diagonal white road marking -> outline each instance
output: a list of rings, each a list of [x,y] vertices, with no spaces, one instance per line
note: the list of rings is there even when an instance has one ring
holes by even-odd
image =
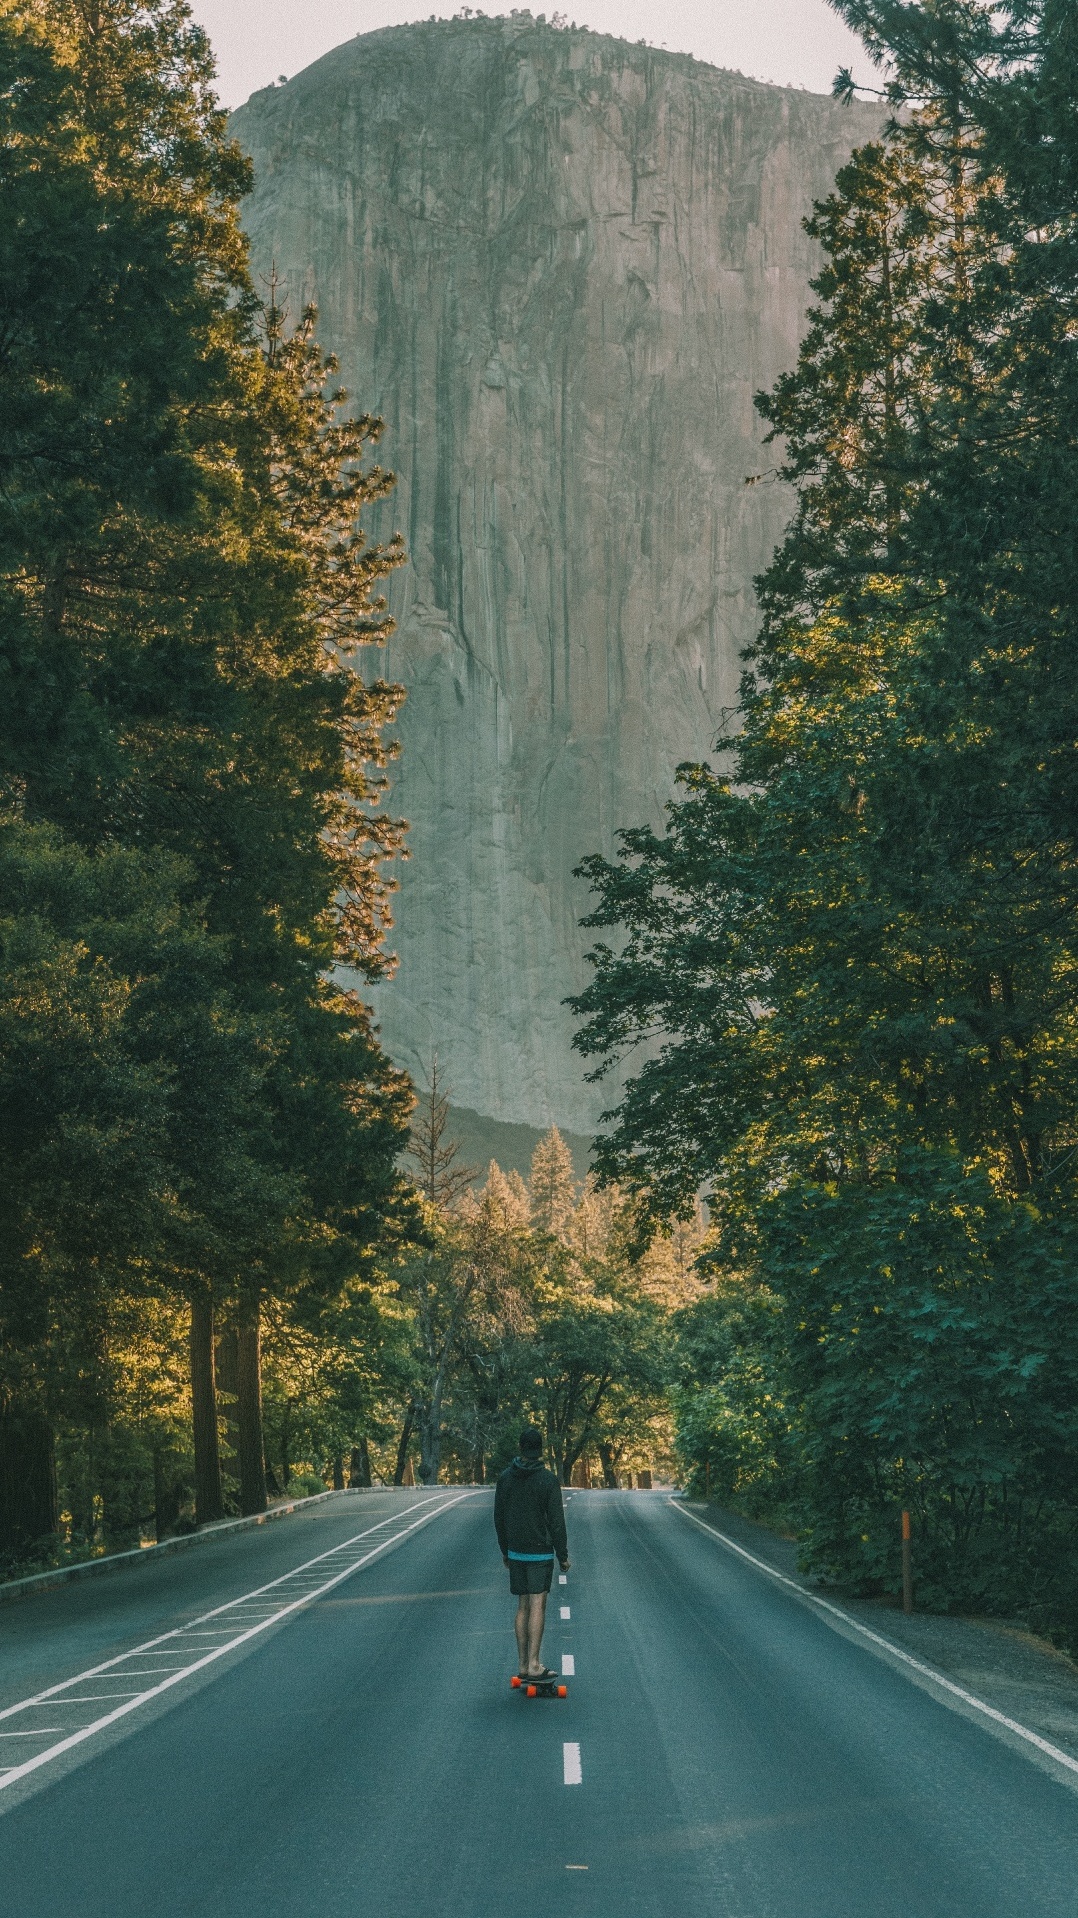
[[[446,1500],[437,1493],[422,1501],[421,1515],[314,1585],[304,1579],[298,1596],[292,1597],[279,1589],[326,1560],[332,1560],[403,1516],[397,1512],[255,1591],[217,1607],[191,1622],[192,1629],[228,1612],[239,1612],[235,1622],[243,1628],[198,1656],[162,1677],[161,1668],[148,1668],[145,1674],[160,1681],[125,1697],[125,1703],[73,1731],[42,1752],[16,1766],[0,1769],[0,1792],[260,1634],[345,1580],[373,1559],[459,1503],[478,1494],[468,1491]],[[146,1656],[152,1648],[168,1640],[176,1650],[189,1627],[178,1628],[0,1711],[1,1720],[49,1700],[51,1706],[95,1702],[94,1697],[64,1700],[62,1693],[108,1671],[118,1677],[141,1674],[136,1670],[119,1670],[127,1660]],[[284,1601],[253,1622],[243,1617],[241,1608],[250,1606],[252,1600],[275,1590]]]

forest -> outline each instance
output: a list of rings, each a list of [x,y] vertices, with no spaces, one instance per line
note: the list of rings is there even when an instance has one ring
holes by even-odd
[[[374,417],[354,411],[316,325],[250,276],[240,214],[251,176],[215,99],[210,49],[180,0],[8,0],[0,9],[0,301],[0,1569],[8,1577],[345,1484],[486,1479],[510,1458],[521,1417],[539,1421],[562,1480],[611,1485],[654,1464],[691,1490],[799,1536],[805,1569],[849,1589],[888,1595],[899,1587],[899,1513],[912,1512],[919,1603],[996,1613],[1078,1646],[1078,651],[1078,16],[1069,0],[841,0],[879,68],[882,133],[847,163],[809,225],[821,262],[798,364],[758,401],[766,452],[747,485],[786,484],[795,515],[759,586],[760,626],[715,763],[686,765],[662,828],[625,822],[617,858],[591,857],[593,977],[575,1003],[582,1068],[617,1087],[583,1185],[556,1130],[537,1147],[529,1176],[460,1165],[436,1064],[417,1087],[385,1057],[361,988],[390,966],[391,862],[404,842],[386,787],[400,689],[360,669],[390,630],[383,584],[407,558],[402,538],[368,544],[363,513],[393,495]]]
[[[974,0],[849,0],[838,8],[878,57],[887,121],[879,139],[855,153],[810,224],[824,261],[797,366],[758,402],[775,463],[753,479],[786,478],[798,495],[790,531],[758,585],[761,620],[733,720],[710,765],[686,765],[663,831],[626,830],[618,859],[588,861],[599,940],[578,1043],[597,1074],[648,1042],[599,1146],[598,1170],[635,1195],[654,1224],[706,1191],[712,1230],[702,1263],[712,1280],[681,1351],[678,1441],[692,1484],[799,1534],[805,1568],[863,1593],[897,1590],[901,1510],[910,1511],[919,1603],[1002,1615],[1078,1644],[1078,1229],[1076,834],[1078,707],[1078,12],[1056,0],[985,6]]]
[[[669,1448],[664,1395],[670,1315],[698,1285],[685,1230],[654,1254],[630,1254],[624,1202],[578,1184],[556,1132],[539,1148],[530,1181],[456,1164],[434,1060],[424,1103],[383,1053],[360,987],[386,972],[392,859],[405,830],[385,809],[390,727],[402,690],[360,670],[390,629],[382,586],[406,557],[400,538],[369,545],[361,517],[394,486],[375,458],[381,422],[355,411],[318,343],[316,312],[287,313],[275,283],[255,284],[239,217],[251,173],[215,100],[210,47],[181,0],[17,0],[0,8],[3,321],[0,384],[0,1564],[8,1576],[153,1539],[330,1486],[485,1476],[510,1458],[522,1416],[541,1417],[563,1477],[591,1468],[608,1482]]]

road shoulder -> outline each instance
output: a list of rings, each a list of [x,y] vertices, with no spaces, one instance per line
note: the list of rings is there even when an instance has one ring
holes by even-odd
[[[797,1544],[763,1525],[714,1504],[684,1500],[685,1508],[807,1592],[826,1598],[860,1624],[945,1676],[1003,1715],[1019,1722],[1078,1761],[1078,1666],[1065,1653],[1016,1624],[988,1619],[918,1613],[908,1617],[892,1603],[857,1598],[834,1588],[824,1588],[797,1571]]]

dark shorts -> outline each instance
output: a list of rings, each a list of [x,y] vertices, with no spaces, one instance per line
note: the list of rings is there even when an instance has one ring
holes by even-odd
[[[544,1561],[534,1561],[510,1559],[510,1594],[518,1596],[550,1592],[554,1568],[554,1557]]]

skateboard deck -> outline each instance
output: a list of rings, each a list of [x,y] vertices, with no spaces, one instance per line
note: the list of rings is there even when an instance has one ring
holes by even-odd
[[[563,1698],[567,1697],[567,1686],[555,1676],[549,1679],[525,1680],[515,1674],[511,1679],[511,1688],[521,1690],[527,1697],[534,1697]]]

